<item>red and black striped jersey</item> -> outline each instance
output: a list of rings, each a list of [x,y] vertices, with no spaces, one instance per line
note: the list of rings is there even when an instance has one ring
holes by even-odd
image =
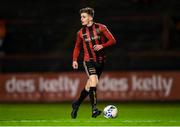
[[[95,61],[102,61],[106,58],[104,49],[116,43],[116,41],[112,34],[110,32],[105,25],[98,23],[93,23],[93,25],[89,27],[87,26],[82,27],[78,32],[77,35],[75,46],[73,53],[73,61],[77,61],[80,51],[81,47],[81,43],[82,44],[84,52],[84,61],[94,60]],[[104,48],[102,50],[98,51],[94,51],[94,50],[93,46],[101,43]]]

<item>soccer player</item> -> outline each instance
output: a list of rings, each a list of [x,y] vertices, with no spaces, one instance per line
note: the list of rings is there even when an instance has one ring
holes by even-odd
[[[105,59],[105,49],[110,46],[115,45],[116,41],[113,36],[104,24],[96,23],[93,21],[94,13],[94,9],[89,7],[85,7],[87,8],[83,8],[80,10],[81,22],[83,27],[77,32],[77,36],[73,53],[73,60],[72,65],[73,69],[78,69],[78,64],[77,60],[80,52],[81,51],[81,45],[83,46],[84,56],[84,62],[83,62],[85,70],[88,76],[88,79],[86,84],[84,88],[81,92],[80,96],[77,100],[72,103],[72,109],[71,116],[74,120],[77,116],[77,113],[80,105],[85,98],[89,95],[90,100],[92,108],[92,117],[95,118],[101,114],[101,111],[96,107],[97,103],[96,86],[97,88],[98,81],[103,70]]]

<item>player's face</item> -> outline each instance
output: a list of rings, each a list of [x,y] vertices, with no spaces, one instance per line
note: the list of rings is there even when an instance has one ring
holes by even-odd
[[[81,21],[82,25],[88,25],[90,21],[91,22],[92,21],[92,17],[86,13],[81,13]]]

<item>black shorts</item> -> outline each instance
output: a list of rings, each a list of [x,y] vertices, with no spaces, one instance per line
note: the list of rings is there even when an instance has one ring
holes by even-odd
[[[92,61],[85,61],[83,62],[85,70],[88,76],[96,74],[98,77],[99,78],[104,68],[104,62],[101,63]]]

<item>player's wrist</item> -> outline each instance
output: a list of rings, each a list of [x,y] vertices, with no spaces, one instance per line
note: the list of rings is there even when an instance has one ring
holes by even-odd
[[[102,44],[102,48],[105,48],[107,46],[104,44]]]
[[[77,62],[77,59],[73,59],[72,62]]]

